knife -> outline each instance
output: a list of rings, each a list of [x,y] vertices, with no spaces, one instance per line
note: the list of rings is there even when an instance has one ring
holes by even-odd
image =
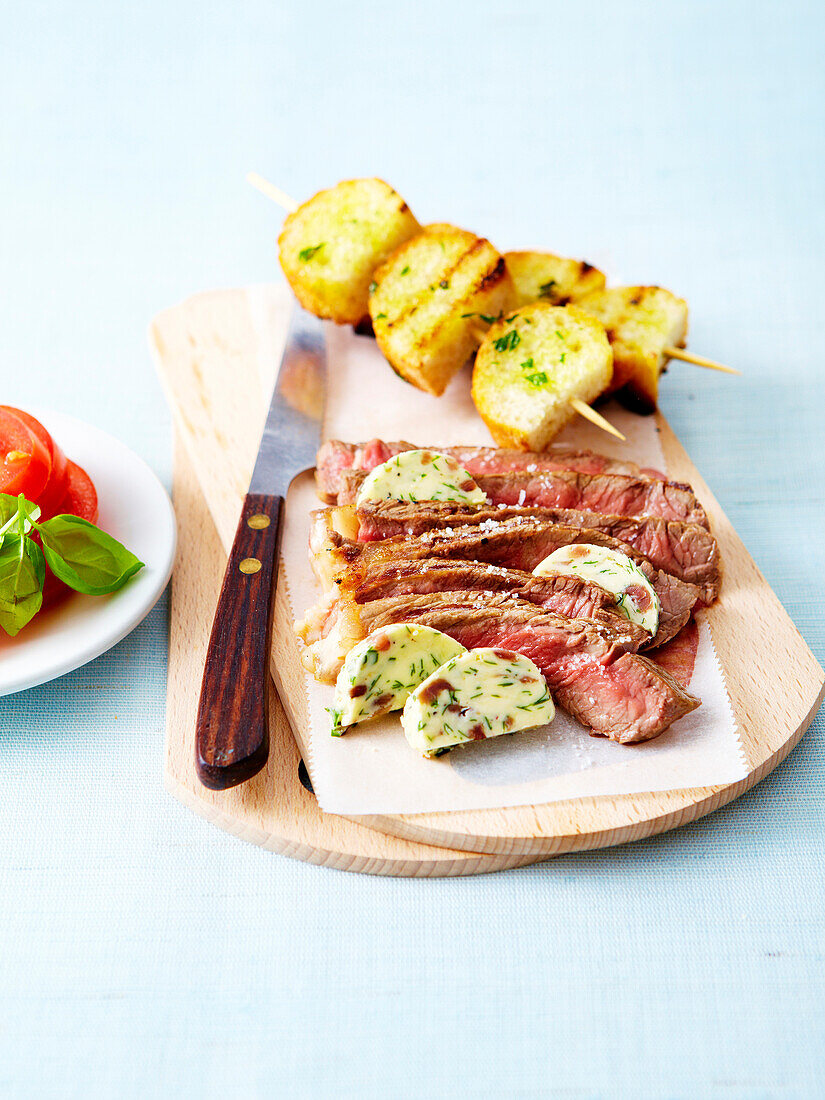
[[[327,371],[325,343],[321,321],[296,306],[291,323],[248,492],[246,496],[224,576],[207,651],[196,725],[196,761],[199,780],[208,788],[222,790],[245,782],[265,766],[269,753],[268,686],[272,621],[277,578],[283,507],[289,485],[297,474],[314,465],[321,438]]]

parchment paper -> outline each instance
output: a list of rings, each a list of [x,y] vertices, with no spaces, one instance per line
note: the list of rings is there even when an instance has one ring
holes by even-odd
[[[311,728],[305,733],[306,761],[320,806],[327,812],[352,814],[425,812],[535,804],[577,797],[630,793],[728,784],[748,774],[723,677],[707,625],[700,617],[698,650],[690,690],[702,699],[702,705],[652,742],[626,747],[591,735],[559,709],[551,725],[505,737],[467,744],[435,760],[425,760],[407,745],[397,714],[362,725],[340,739],[329,735],[333,687],[317,684],[309,674],[293,690],[307,692]],[[329,382],[325,437],[357,442],[376,437],[434,445],[492,442],[469,397],[469,370],[460,373],[440,400],[420,392],[396,377],[371,339],[328,325]],[[321,593],[308,561],[309,513],[320,506],[310,474],[295,480],[288,496],[283,541],[283,563],[294,618],[300,617]],[[604,412],[629,438],[625,445],[580,419],[558,440],[665,469],[655,421],[611,405]],[[285,287],[253,287],[247,293],[258,333],[262,402],[269,395],[281,353],[291,301]]]

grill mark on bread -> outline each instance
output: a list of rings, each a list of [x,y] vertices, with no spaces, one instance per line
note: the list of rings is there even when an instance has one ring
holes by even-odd
[[[476,238],[470,246],[447,267],[445,271],[439,273],[438,284],[448,283],[454,278],[458,269],[489,243],[484,238]],[[419,310],[420,302],[416,300],[408,304],[399,312],[386,322],[389,329],[412,318]],[[415,346],[420,346],[431,339],[431,335],[442,329],[445,321],[441,320],[434,326],[425,341],[422,339],[415,342]],[[475,287],[473,292],[485,285],[483,280]],[[504,264],[502,259],[499,264]]]
[[[504,258],[500,256],[493,270],[483,276],[481,280],[476,286],[473,291],[474,294],[482,290],[486,290],[496,285],[506,278],[506,266]]]

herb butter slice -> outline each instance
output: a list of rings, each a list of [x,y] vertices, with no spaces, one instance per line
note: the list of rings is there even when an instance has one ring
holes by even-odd
[[[411,624],[394,624],[375,631],[349,651],[337,679],[332,714],[332,735],[341,736],[351,725],[403,707],[410,693],[437,669],[452,658],[466,652],[464,647],[444,633],[426,626]]]
[[[408,743],[428,757],[437,756],[455,746],[471,740],[480,740],[546,724],[553,720],[555,709],[545,679],[534,663],[524,655],[502,649],[482,648],[468,651],[447,662],[412,692],[404,708],[401,721]]]
[[[619,611],[629,620],[655,635],[658,629],[660,603],[656,593],[646,576],[628,556],[619,551],[597,545],[582,543],[561,547],[544,559],[533,571],[535,575],[549,575],[553,574],[574,575],[595,583],[607,590],[613,595]]]
[[[453,501],[480,505],[486,503],[486,496],[471,477],[454,458],[434,451],[419,449],[402,452],[376,467],[365,478],[357,497],[356,505],[383,500],[421,501],[426,500]]]

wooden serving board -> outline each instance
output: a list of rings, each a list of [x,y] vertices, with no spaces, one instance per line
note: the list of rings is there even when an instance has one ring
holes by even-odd
[[[691,821],[729,802],[768,774],[796,744],[816,714],[825,693],[825,675],[662,415],[657,415],[669,477],[691,483],[707,511],[726,566],[721,600],[708,612],[708,621],[725,676],[750,772],[743,780],[728,786],[573,800],[492,810],[360,817],[356,822],[320,812],[315,801],[296,781],[298,757],[281,704],[273,708],[273,750],[267,771],[237,790],[218,794],[201,788],[195,775],[192,728],[203,656],[222,567],[219,544],[228,549],[253,463],[264,412],[260,398],[255,327],[244,290],[205,293],[159,315],[151,329],[151,343],[186,457],[179,455],[176,504],[182,523],[182,552],[174,583],[166,780],[175,795],[222,826],[263,845],[318,862],[392,874],[459,874],[513,865],[462,861],[462,852],[521,862],[643,838]],[[278,684],[301,675],[293,645],[287,643],[292,622],[283,585],[276,604],[272,670]],[[306,726],[302,693],[281,693],[298,743]],[[219,543],[208,538],[204,501],[213,520]],[[369,847],[374,837],[389,848],[378,853]],[[193,471],[202,493],[200,498],[191,485]]]

